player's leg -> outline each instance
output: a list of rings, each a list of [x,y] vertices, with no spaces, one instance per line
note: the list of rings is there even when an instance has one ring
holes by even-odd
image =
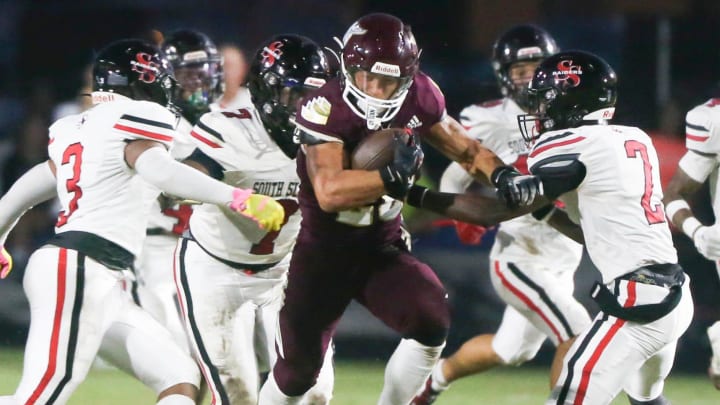
[[[359,255],[350,254],[346,249],[329,250],[326,246],[317,246],[298,241],[292,256],[284,304],[279,314],[279,328],[276,332],[276,348],[278,357],[271,373],[261,390],[259,405],[298,404],[302,399],[302,395],[314,385],[320,372],[337,323],[352,298],[355,288],[358,288],[358,280],[353,276],[352,265]]]
[[[687,328],[692,317],[693,308],[689,288],[687,282],[683,288],[683,295],[677,307],[669,313],[655,321],[645,324],[630,322],[607,315],[602,312],[598,314],[588,330],[579,335],[564,360],[562,373],[549,399],[547,404],[608,404],[643,366],[650,359],[674,343]],[[613,287],[619,303],[626,307],[660,302],[668,293],[667,289],[657,286],[624,281],[615,281]],[[648,364],[647,376],[655,376],[646,380],[634,380],[645,388],[629,387],[631,396],[640,395],[650,396],[654,394],[652,386],[659,387],[656,382],[647,384],[665,370],[673,363],[665,363],[668,352],[664,352],[660,357],[661,362]]]
[[[277,356],[275,349],[275,333],[278,323],[278,316],[283,300],[283,292],[287,280],[280,280],[281,282],[276,285],[263,288],[263,293],[255,295],[258,306],[256,312],[255,327],[255,354],[258,360],[258,367],[261,372],[269,371],[274,364]],[[333,348],[331,343],[326,352],[322,366],[315,385],[304,394],[301,405],[325,405],[330,403],[334,385]],[[289,262],[289,256],[287,262],[278,265],[286,275]]]
[[[164,400],[163,404],[194,403],[197,396],[197,388],[200,382],[200,375],[197,365],[185,350],[176,344],[170,332],[159,323],[155,318],[132,302],[128,296],[127,304],[105,334],[99,353],[102,357],[120,369],[135,377],[155,392],[159,401]]]
[[[81,254],[69,249],[48,246],[38,250],[30,257],[26,270],[23,283],[31,308],[31,324],[25,350],[22,378],[13,397],[17,403],[49,403],[64,404],[86,376],[99,347],[103,334],[121,307],[125,294],[121,287],[121,274],[110,270]]]
[[[160,322],[171,334],[176,343],[190,353],[188,338],[179,313],[177,299],[177,291],[173,277],[173,254],[175,250],[177,238],[173,236],[160,235],[147,237],[137,261],[136,268],[136,275],[138,279],[138,287],[137,292],[141,306]]]
[[[673,342],[648,359],[637,372],[630,376],[627,383],[624,388],[631,405],[661,405],[668,404],[667,400],[662,396],[665,378],[669,375],[673,365],[676,347],[676,343]]]
[[[183,318],[191,340],[194,355],[212,398],[214,404],[228,404],[233,403],[230,397],[231,392],[239,398],[255,397],[257,389],[257,375],[245,376],[235,375],[237,366],[233,352],[234,346],[233,342],[244,337],[248,343],[243,343],[243,347],[252,344],[252,330],[243,332],[242,337],[235,335],[236,313],[244,301],[241,292],[242,286],[238,278],[242,272],[226,265],[208,256],[194,241],[180,239],[175,256],[175,266],[174,271]],[[245,360],[254,361],[254,355]]]
[[[365,306],[377,317],[400,334],[403,338],[388,362],[385,371],[384,385],[378,404],[405,404],[410,402],[429,375],[443,348],[449,327],[450,317],[446,291],[437,277],[429,267],[404,250],[400,250],[373,257],[369,262],[367,258],[362,261],[362,266],[375,271],[368,271],[369,277],[357,300]]]
[[[435,366],[426,384],[413,401],[413,405],[423,405],[433,403],[441,393],[449,387],[452,382],[463,377],[485,371],[499,365],[518,365],[534,357],[546,338],[545,334],[539,330],[522,315],[512,307],[508,306],[505,310],[500,326],[495,334],[486,334],[476,336],[466,342],[453,354],[445,359],[441,359]]]

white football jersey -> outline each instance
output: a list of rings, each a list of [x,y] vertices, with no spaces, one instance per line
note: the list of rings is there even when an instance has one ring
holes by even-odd
[[[576,270],[582,255],[582,245],[575,242],[545,223],[536,220],[530,214],[501,223],[493,248],[494,259],[516,262],[530,261],[562,272]],[[519,130],[517,116],[525,113],[510,97],[467,107],[460,112],[460,122],[467,130],[470,135],[480,140],[484,146],[493,151],[505,164],[512,165],[522,172],[527,174],[527,157],[529,150]],[[446,173],[456,178],[451,180],[444,175],[441,184],[441,191],[453,191],[448,183],[464,182],[470,184],[472,177],[463,170],[453,170]]]
[[[268,232],[258,228],[255,223],[234,213],[223,207],[205,204],[196,207],[190,220],[190,231],[198,244],[213,255],[232,262],[248,264],[266,264],[278,262],[292,250],[299,228],[301,218],[297,198],[299,183],[295,161],[287,157],[271,138],[265,129],[256,110],[249,106],[243,109],[218,111],[204,114],[191,133],[199,149],[223,167],[225,182],[239,188],[251,189],[256,193],[274,197],[285,209],[286,221],[280,231]]]
[[[150,206],[150,214],[147,226],[148,228],[161,229],[179,236],[185,230],[188,219],[192,211],[191,205],[180,205],[176,204],[170,207],[161,207],[158,196],[162,191],[154,186],[146,183],[146,189],[144,192],[144,197]],[[173,143],[170,148],[170,154],[176,160],[180,161],[188,157],[195,150],[195,145],[190,136],[192,128],[192,124],[184,118],[180,118],[176,131]]]
[[[242,85],[238,90],[234,98],[225,104],[221,104],[221,100],[219,99],[215,102],[210,105],[210,111],[233,110],[252,106],[251,97],[249,90],[246,85]]]
[[[717,192],[719,180],[718,169],[720,165],[720,99],[711,99],[704,103],[695,107],[688,112],[686,116],[686,146],[688,150],[699,152],[705,158],[712,158],[715,162],[713,168],[708,167],[707,170],[712,170],[708,178],[712,201],[713,212],[720,213],[720,197]]]
[[[576,159],[583,163],[586,169],[585,178],[575,190],[563,194],[560,198],[565,204],[571,218],[580,223],[584,233],[585,244],[591,259],[600,272],[605,283],[647,264],[677,263],[677,257],[664,211],[657,153],[649,136],[639,128],[614,125],[590,125],[545,133],[533,145],[528,162],[531,171],[536,171],[539,166],[560,167],[569,160]]]
[[[148,213],[143,198],[144,181],[126,164],[124,152],[128,141],[142,139],[158,141],[168,147],[172,144],[177,120],[175,115],[160,105],[152,102],[131,100],[124,97],[113,96],[115,100],[98,104],[83,113],[62,118],[50,127],[48,152],[57,169],[56,175],[58,197],[62,208],[56,226],[56,233],[74,230],[93,233],[115,243],[137,255],[143,242]]]

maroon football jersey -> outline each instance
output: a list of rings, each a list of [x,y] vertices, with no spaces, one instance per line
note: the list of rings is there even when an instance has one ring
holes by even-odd
[[[302,240],[322,241],[326,243],[341,244],[384,245],[396,240],[400,235],[399,205],[396,201],[393,208],[390,198],[380,199],[372,206],[336,213],[324,212],[319,206],[306,170],[305,153],[299,153],[297,159],[297,169],[301,182],[300,191],[298,196],[303,219],[299,237]],[[342,98],[343,89],[339,78],[335,78],[320,88],[308,94],[298,110],[296,122],[299,129],[318,138],[337,138],[344,144],[344,148],[348,153],[354,149],[361,140],[374,130],[367,129],[366,120],[355,114]],[[383,128],[396,127],[413,129],[420,137],[443,118],[445,111],[445,102],[443,94],[434,82],[425,74],[417,73],[402,106],[394,118],[389,122],[384,124]]]

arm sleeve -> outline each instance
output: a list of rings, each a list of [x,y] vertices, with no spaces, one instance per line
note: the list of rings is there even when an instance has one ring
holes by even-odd
[[[175,161],[166,150],[156,147],[152,147],[143,152],[137,159],[135,163],[135,168],[138,174],[149,183],[166,192],[175,196],[218,205],[225,205],[233,201],[233,187],[214,179],[191,167]]]
[[[13,228],[21,216],[29,209],[36,205],[57,196],[56,185],[56,180],[47,161],[35,166],[20,177],[0,200],[0,244],[4,244],[9,233]]]
[[[564,193],[576,189],[582,182],[586,175],[586,167],[578,158],[578,154],[567,154],[553,156],[542,160],[536,163],[530,168],[530,172],[534,175],[538,176],[542,181],[544,194],[548,199],[553,200]]]

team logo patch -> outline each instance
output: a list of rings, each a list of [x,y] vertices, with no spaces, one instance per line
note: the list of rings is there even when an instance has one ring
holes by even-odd
[[[556,81],[560,83],[563,88],[577,87],[581,83],[582,68],[581,66],[573,65],[573,61],[568,59],[569,60],[561,60],[557,66],[558,71],[553,71],[553,75]]]
[[[276,41],[264,47],[262,53],[262,64],[268,67],[273,66],[278,59],[282,56],[283,52],[281,48],[285,45],[280,41]]]
[[[136,54],[136,60],[130,62],[132,67],[132,70],[139,73],[139,80],[146,83],[154,83],[160,71],[158,63],[152,60],[153,56],[147,53],[140,52]]]
[[[315,97],[307,102],[302,106],[300,114],[302,118],[312,123],[323,125],[327,123],[331,110],[331,104],[325,97]]]

